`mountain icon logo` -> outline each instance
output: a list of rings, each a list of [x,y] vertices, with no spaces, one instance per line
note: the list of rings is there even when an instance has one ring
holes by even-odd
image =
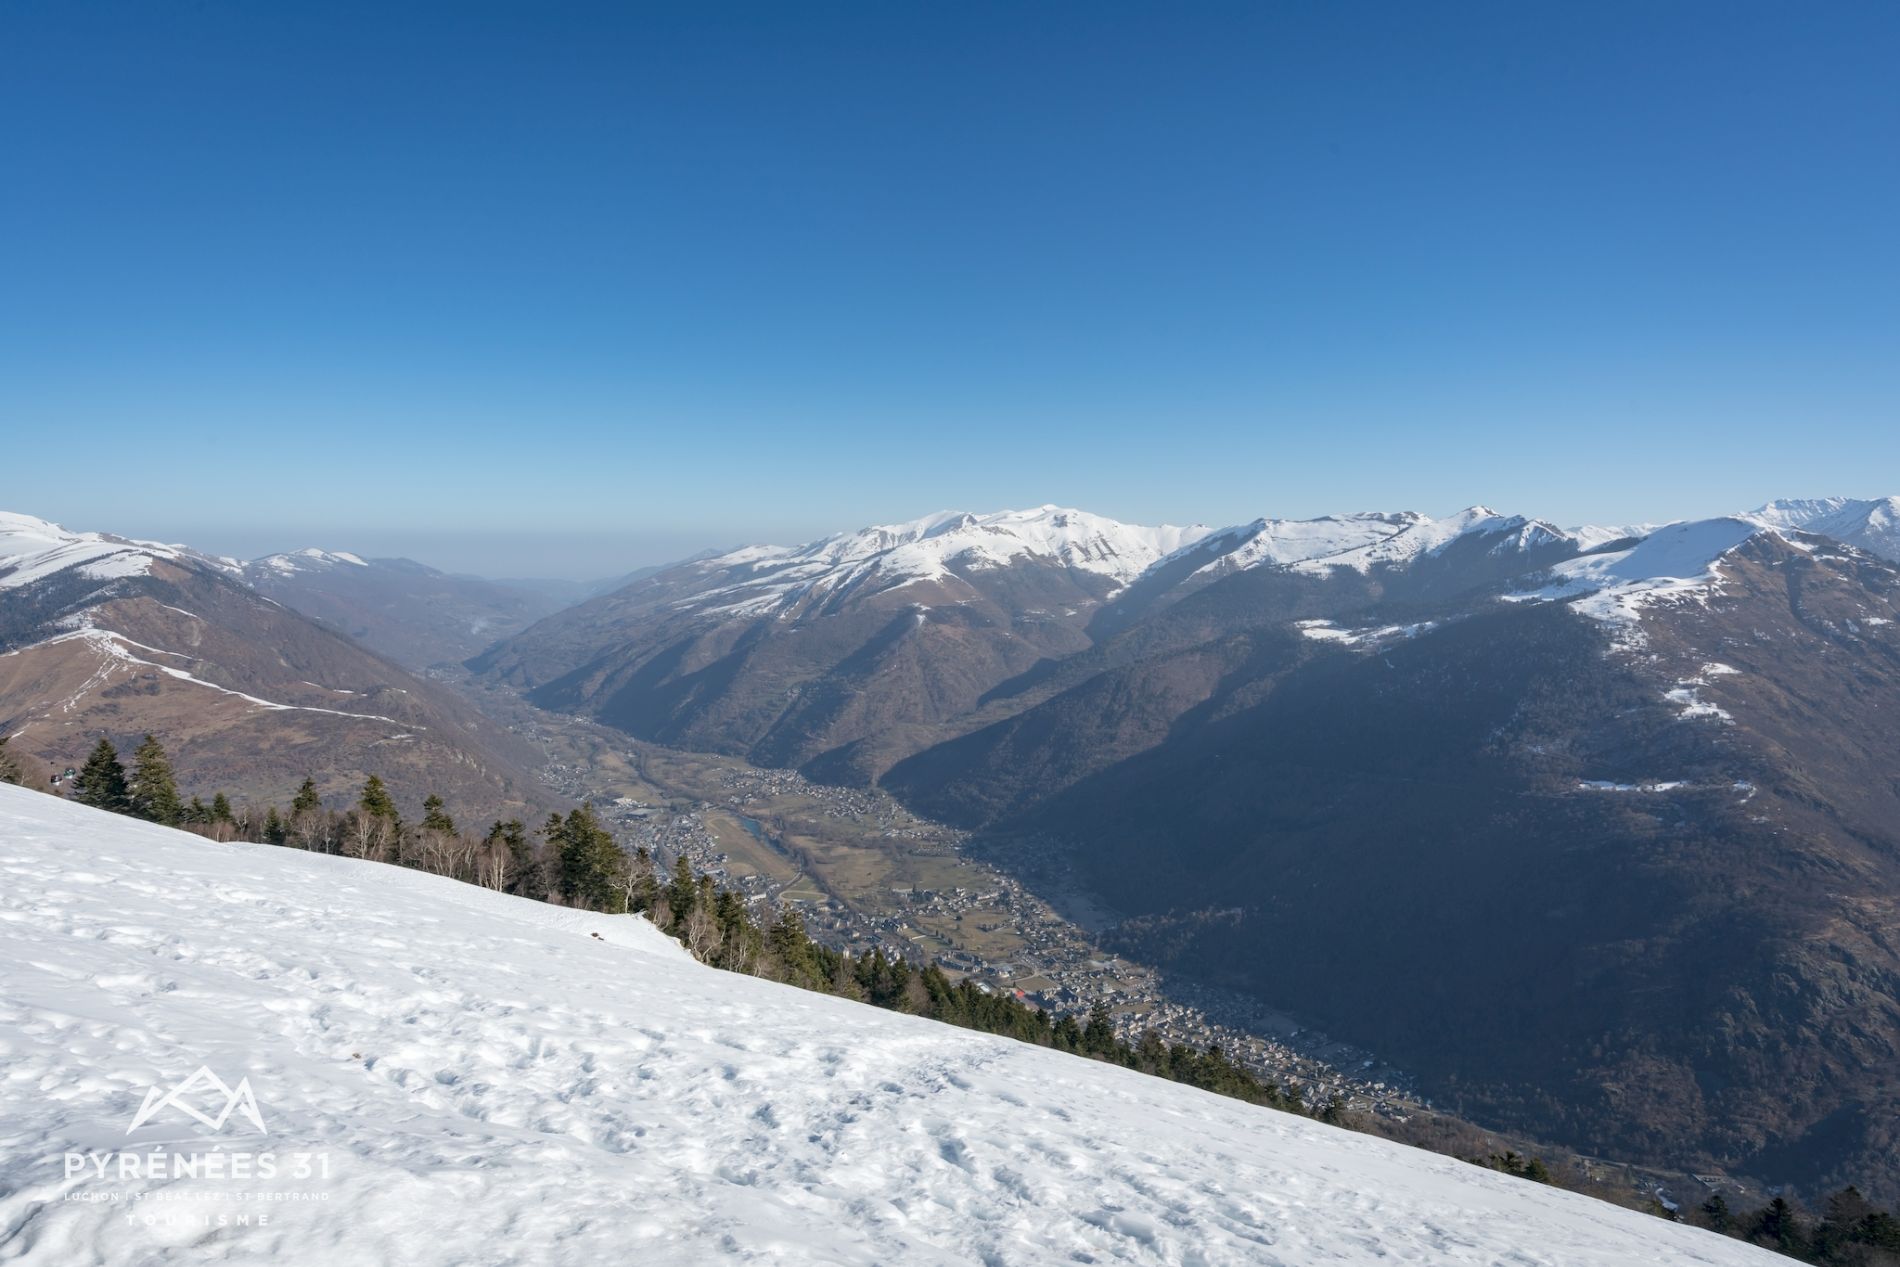
[[[222,1131],[234,1111],[238,1112],[262,1133],[269,1134],[247,1078],[241,1078],[234,1087],[227,1084],[207,1067],[201,1065],[193,1074],[169,1089],[150,1088],[126,1133],[130,1134],[166,1108],[174,1108],[214,1131]],[[223,1097],[222,1107],[214,1117],[201,1110],[192,1100],[208,1099],[213,1092]]]

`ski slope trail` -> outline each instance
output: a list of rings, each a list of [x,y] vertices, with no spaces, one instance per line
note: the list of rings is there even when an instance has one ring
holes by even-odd
[[[402,869],[257,845],[221,845],[0,785],[0,1261],[40,1264],[679,1264],[713,1262],[953,1264],[1771,1264],[1783,1260],[1741,1244],[1453,1161],[1093,1062],[702,967],[641,920],[565,911]],[[275,1156],[275,1177],[120,1177],[110,1159],[158,1145],[207,1169],[247,1154]],[[236,1094],[202,1096],[201,1066]],[[195,1120],[161,1091],[179,1089],[207,1120]]]

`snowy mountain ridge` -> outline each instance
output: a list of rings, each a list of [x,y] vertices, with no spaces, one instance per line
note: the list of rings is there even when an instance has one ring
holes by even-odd
[[[1900,561],[1900,497],[1866,501],[1831,498],[1777,501],[1739,515],[1673,523],[1652,529],[1630,548],[1574,558],[1551,568],[1547,585],[1512,599],[1572,601],[1575,611],[1623,628],[1629,640],[1645,606],[1662,601],[1699,601],[1712,594],[1721,581],[1723,560],[1748,542],[1764,536],[1777,538],[1804,552],[1814,548],[1803,536],[1824,536],[1888,561]]]
[[[1299,520],[1261,518],[1238,527],[1221,530],[1183,548],[1178,554],[1209,544],[1220,547],[1219,557],[1198,569],[1197,575],[1213,576],[1260,566],[1275,567],[1346,554],[1390,538],[1425,519],[1414,512],[1366,512]]]
[[[1126,585],[1162,558],[1208,534],[1205,527],[1146,526],[1127,524],[1083,511],[1048,505],[1029,510],[990,513],[942,512],[907,522],[843,532],[796,547],[750,546],[689,565],[704,574],[721,576],[723,585],[685,601],[726,613],[763,612],[791,607],[803,600],[859,587],[879,592],[926,582],[958,582],[958,570],[995,569],[1029,558],[1106,578],[1118,586]]]
[[[405,869],[266,846],[223,845],[0,785],[0,1036],[15,1085],[35,1088],[9,1105],[0,1224],[18,1261],[128,1267],[173,1259],[434,1264],[762,1261],[828,1263],[1317,1263],[1734,1265],[1780,1262],[1765,1251],[1559,1190],[1091,1061],[704,967],[639,919],[546,906]],[[156,1099],[161,1089],[195,1086],[198,1070],[253,1097],[266,1136],[239,1114],[215,1132]],[[148,1159],[156,1142],[167,1158],[220,1156],[213,1177],[127,1176],[117,1158]],[[268,1152],[273,1173],[225,1177]],[[159,1117],[128,1135],[127,1125],[156,1104]]]
[[[1568,534],[1542,521],[1503,515],[1484,506],[1473,506],[1440,520],[1418,515],[1400,531],[1360,547],[1329,556],[1303,560],[1293,565],[1296,571],[1321,572],[1340,567],[1363,573],[1378,566],[1401,566],[1424,556],[1440,553],[1462,538],[1496,538],[1486,544],[1492,552],[1526,551],[1537,546],[1571,540]]]
[[[1118,590],[1192,555],[1204,558],[1191,572],[1200,581],[1265,567],[1320,577],[1339,571],[1401,570],[1474,540],[1499,558],[1567,548],[1580,555],[1629,538],[1643,539],[1661,530],[1653,524],[1565,529],[1543,519],[1503,514],[1479,504],[1439,519],[1416,512],[1366,512],[1305,519],[1261,518],[1225,529],[1145,527],[1054,506],[981,515],[947,512],[904,523],[839,533],[798,547],[748,546],[692,564],[711,584],[674,600],[675,606],[731,616],[785,612],[814,597],[859,589],[875,592],[926,582],[956,581],[958,569],[998,568],[1033,559],[1110,578]],[[1675,523],[1743,522],[1765,531],[1804,531],[1826,535],[1889,559],[1900,559],[1900,497],[1869,501],[1833,498],[1779,501],[1730,519]],[[1630,569],[1684,567],[1681,549],[1619,554],[1620,567],[1599,561],[1566,570],[1546,596],[1561,597],[1643,581],[1688,579],[1669,572],[1643,577],[1627,575]],[[1701,561],[1688,576],[1704,577],[1726,545]],[[1723,534],[1704,530],[1696,540],[1711,541]]]
[[[342,566],[369,567],[368,563],[361,557],[350,552],[330,551],[312,547],[292,552],[272,554],[251,561],[243,567],[247,575],[259,569],[267,569],[282,574],[293,574],[298,572],[316,570],[326,571]]]
[[[89,579],[108,581],[125,576],[146,574],[155,560],[205,559],[187,547],[126,538],[106,533],[69,531],[54,523],[23,514],[0,511],[0,590],[22,588],[70,569]]]
[[[1835,497],[1819,499],[1789,499],[1774,501],[1740,517],[1769,528],[1799,530],[1833,538],[1891,560],[1900,560],[1900,497],[1860,500]]]

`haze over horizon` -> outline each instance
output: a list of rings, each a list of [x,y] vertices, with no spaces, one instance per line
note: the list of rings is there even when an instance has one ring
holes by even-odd
[[[1881,496],[1900,490],[1900,165],[1899,11],[1890,7],[1646,6],[1328,6],[1325,11],[962,8],[946,13],[861,6],[516,10],[495,6],[265,8],[213,3],[187,9],[11,5],[0,19],[0,109],[11,122],[9,173],[30,196],[0,202],[0,427],[9,437],[0,508],[243,556],[312,545],[410,557],[454,571],[596,578],[742,541],[794,542],[865,524],[1055,502],[1134,522],[1222,524],[1372,508],[1444,513],[1475,502],[1568,524],[1715,516],[1786,496]]]

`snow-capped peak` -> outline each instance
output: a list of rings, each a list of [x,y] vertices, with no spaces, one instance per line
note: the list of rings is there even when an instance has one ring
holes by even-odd
[[[1890,560],[1900,561],[1900,496],[1866,500],[1832,497],[1815,499],[1784,499],[1773,501],[1738,518],[1770,528],[1803,531],[1827,536]]]
[[[102,533],[69,531],[49,521],[14,512],[0,512],[0,590],[22,587],[73,568],[89,579],[104,580],[146,574],[155,560],[197,557],[185,547],[130,539]]]
[[[886,572],[939,568],[953,561],[998,567],[1022,556],[1048,557],[1073,568],[1105,574],[1126,582],[1162,556],[1206,534],[1206,527],[1141,526],[1127,524],[1075,509],[1046,505],[1034,509],[977,515],[966,512],[942,512],[905,523],[875,526],[836,535],[788,552],[789,556],[841,564],[880,558]]]
[[[986,514],[946,511],[903,523],[870,526],[794,547],[744,547],[692,566],[728,581],[711,595],[720,610],[771,611],[811,595],[867,584],[874,592],[924,582],[961,580],[969,573],[1033,559],[1106,578],[1119,587],[1128,583],[1158,560],[1207,534],[1206,527],[1145,526],[1128,524],[1071,508],[1047,505],[1028,510],[1008,510]]]
[[[247,569],[259,569],[287,575],[308,571],[330,570],[340,566],[368,567],[366,561],[353,553],[338,551],[329,551],[311,547],[292,552],[269,555],[251,561]]]
[[[1213,549],[1218,556],[1198,569],[1198,574],[1214,575],[1260,567],[1277,567],[1335,556],[1375,544],[1405,530],[1424,518],[1413,512],[1366,512],[1301,519],[1260,519],[1201,538],[1176,553]]]

